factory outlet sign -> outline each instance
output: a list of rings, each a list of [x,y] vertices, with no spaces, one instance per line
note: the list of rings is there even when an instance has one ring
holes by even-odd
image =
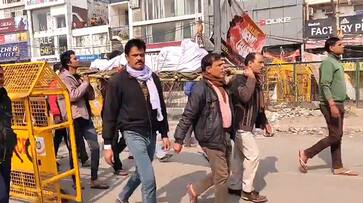
[[[14,43],[10,44],[0,45],[0,62],[15,61],[28,60],[29,58],[28,43],[26,42],[21,42],[17,43]]]
[[[326,18],[328,19],[323,19],[313,20],[307,21],[305,28],[305,38],[326,38],[332,35],[332,34],[334,30],[334,26],[335,20],[332,18]],[[342,30],[344,34],[363,34],[363,15],[353,15],[355,16],[350,16],[340,17],[339,20],[339,26],[341,30]]]

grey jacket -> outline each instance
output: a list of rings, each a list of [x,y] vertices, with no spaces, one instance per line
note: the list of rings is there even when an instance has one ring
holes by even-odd
[[[74,119],[79,118],[90,119],[89,109],[87,108],[87,104],[88,100],[93,100],[95,97],[94,91],[92,87],[89,83],[85,82],[81,82],[81,81],[76,79],[74,75],[71,74],[68,70],[64,69],[63,69],[59,75],[60,78],[66,86],[68,90],[70,97],[72,113],[72,118]],[[65,112],[65,109],[61,109],[61,112]]]

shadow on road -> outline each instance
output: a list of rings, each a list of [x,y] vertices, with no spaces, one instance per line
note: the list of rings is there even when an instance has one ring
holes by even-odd
[[[331,168],[331,162],[332,164],[331,160],[330,147],[327,148],[320,152],[317,156],[318,157],[326,163],[324,166],[324,164],[311,166],[308,167],[309,170],[313,170],[322,169]]]
[[[178,203],[182,202],[182,198],[186,195],[186,189],[182,189],[182,191],[180,188],[182,185],[186,187],[189,183],[195,182],[195,180],[199,180],[207,175],[207,172],[204,170],[201,170],[181,176],[172,180],[166,185],[158,189],[157,192],[158,202]],[[201,198],[203,198],[204,194]]]
[[[172,162],[176,162],[191,165],[201,166],[208,167],[210,166],[208,162],[203,156],[201,153],[193,152],[186,152],[184,151],[179,154],[175,154],[170,160]],[[195,155],[199,155],[199,157],[197,156]],[[196,158],[197,157],[199,158]]]
[[[260,161],[259,166],[254,183],[255,187],[256,190],[259,191],[263,190],[266,186],[266,184],[265,177],[270,173],[277,173],[278,171],[276,167],[277,159],[278,161],[277,157],[273,156],[269,156],[261,160]]]

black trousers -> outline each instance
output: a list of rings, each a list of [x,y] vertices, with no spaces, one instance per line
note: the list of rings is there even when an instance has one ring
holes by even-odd
[[[69,151],[70,149],[69,145],[69,141],[68,134],[66,128],[62,128],[64,129],[59,129],[55,130],[54,141],[55,153],[56,157],[61,143],[63,139],[65,142],[66,146]]]
[[[0,191],[0,203],[8,203],[9,201],[10,182],[11,176],[11,156],[9,159],[9,157],[5,159],[0,165],[0,187],[2,191]],[[5,191],[2,190],[6,189],[5,190]]]
[[[121,170],[122,168],[122,163],[120,159],[120,154],[126,147],[126,143],[122,135],[122,137],[119,136],[119,132],[118,130],[115,134],[114,138],[113,138],[111,147],[113,152],[114,158],[114,163],[113,167],[115,171]]]
[[[344,104],[337,104],[340,113],[340,117],[334,119],[331,115],[330,109],[328,105],[320,105],[321,111],[325,118],[328,127],[329,135],[319,141],[314,145],[308,149],[305,150],[305,154],[306,154],[308,158],[311,158],[329,146],[331,150],[332,164],[332,169],[338,169],[343,167],[341,156],[341,142],[343,134],[344,107]]]

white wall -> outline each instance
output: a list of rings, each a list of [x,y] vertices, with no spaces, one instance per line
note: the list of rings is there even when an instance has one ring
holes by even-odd
[[[69,0],[72,6],[74,6],[86,9],[88,8],[88,4],[87,0]],[[94,0],[90,0],[92,1]]]

